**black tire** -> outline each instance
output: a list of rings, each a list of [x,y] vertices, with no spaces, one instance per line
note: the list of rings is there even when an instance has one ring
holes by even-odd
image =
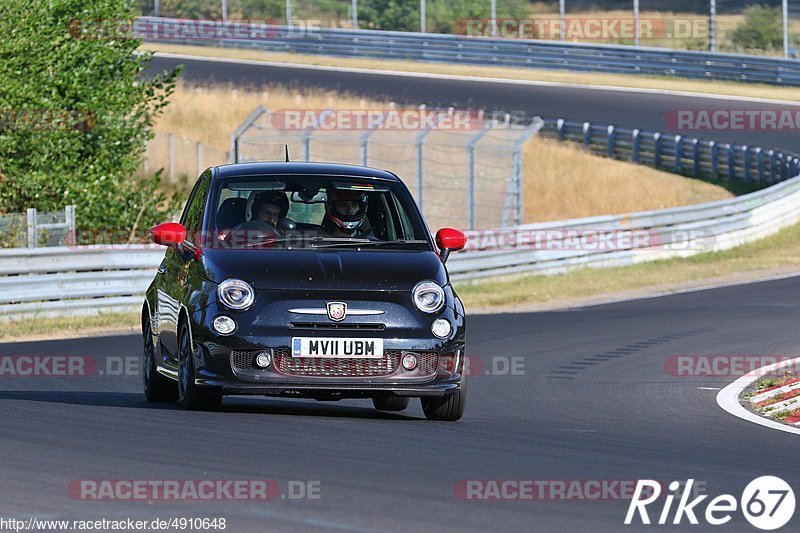
[[[186,410],[209,411],[217,410],[220,406],[222,399],[221,395],[206,393],[195,385],[195,371],[194,358],[190,345],[189,326],[185,323],[180,326],[179,345],[178,344],[179,365],[178,388],[178,404]]]
[[[372,399],[375,409],[383,411],[403,411],[409,406],[409,397],[404,397],[396,396],[392,394],[387,394],[374,397]]]
[[[144,393],[148,401],[155,402],[175,402],[178,398],[178,388],[177,383],[159,373],[156,368],[155,351],[152,338],[152,332],[150,318],[146,315],[143,325],[143,385]]]
[[[446,421],[457,421],[462,417],[465,410],[467,397],[466,384],[466,379],[462,383],[461,389],[457,392],[443,397],[425,397],[421,398],[422,409],[425,415],[428,420]]]

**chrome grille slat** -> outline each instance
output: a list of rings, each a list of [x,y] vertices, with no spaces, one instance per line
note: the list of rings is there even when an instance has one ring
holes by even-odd
[[[375,323],[342,323],[320,322],[290,322],[288,326],[292,329],[323,330],[349,330],[372,331],[381,331],[385,330],[385,324]]]

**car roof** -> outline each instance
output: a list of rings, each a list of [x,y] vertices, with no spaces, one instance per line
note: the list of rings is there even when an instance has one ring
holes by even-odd
[[[221,178],[281,174],[348,176],[368,179],[373,178],[394,181],[400,181],[396,175],[387,171],[362,166],[313,162],[309,163],[303,162],[257,162],[253,163],[242,163],[217,166],[216,178]]]

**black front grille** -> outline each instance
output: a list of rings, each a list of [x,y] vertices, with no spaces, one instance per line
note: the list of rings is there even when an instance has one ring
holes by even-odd
[[[231,361],[234,368],[241,370],[250,370],[256,368],[255,361],[256,354],[260,352],[254,351],[233,350],[231,353]]]
[[[282,373],[295,376],[336,377],[370,377],[390,375],[397,371],[400,361],[400,352],[385,352],[384,356],[379,359],[351,358],[310,358],[290,357],[288,353],[284,356],[275,356],[275,368]]]

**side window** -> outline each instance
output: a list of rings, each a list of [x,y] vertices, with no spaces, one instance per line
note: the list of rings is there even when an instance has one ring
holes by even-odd
[[[204,211],[205,206],[210,184],[210,173],[204,173],[199,179],[192,193],[181,218],[181,222],[187,230],[187,240],[194,243],[197,242],[202,226]]]
[[[414,227],[408,217],[406,212],[398,201],[393,195],[391,204],[392,212],[396,213],[397,218],[396,223],[398,226],[397,231],[399,235],[406,239],[417,239],[422,238],[414,233]]]

